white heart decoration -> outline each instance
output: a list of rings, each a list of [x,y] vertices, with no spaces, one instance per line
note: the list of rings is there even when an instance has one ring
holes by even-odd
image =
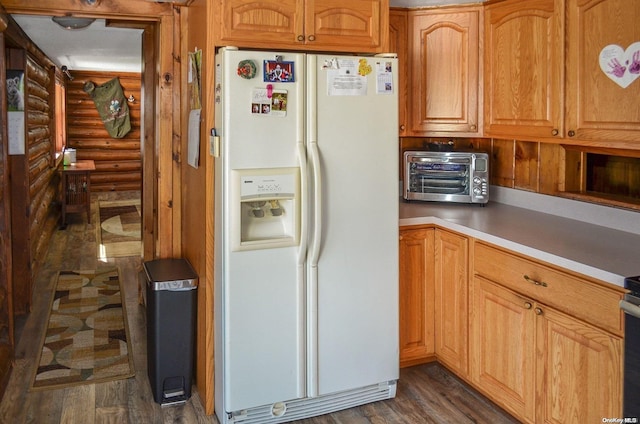
[[[625,50],[618,45],[612,44],[605,47],[601,50],[599,57],[599,63],[602,70],[609,78],[623,88],[626,88],[640,76],[640,42],[634,42]]]

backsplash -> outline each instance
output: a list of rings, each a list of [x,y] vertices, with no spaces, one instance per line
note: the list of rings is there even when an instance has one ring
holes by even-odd
[[[568,199],[521,190],[491,185],[490,190],[490,201],[550,214],[622,231],[640,235],[640,213],[634,211]]]

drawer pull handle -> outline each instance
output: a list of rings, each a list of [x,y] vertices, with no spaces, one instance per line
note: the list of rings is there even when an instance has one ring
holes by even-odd
[[[531,309],[533,305],[532,304],[531,302],[526,302],[524,303],[525,309]]]
[[[547,283],[540,281],[536,280],[532,278],[527,275],[524,275],[523,277],[526,281],[530,283],[538,286],[547,287]]]
[[[534,310],[537,315],[543,315],[543,310],[541,308],[537,307]]]

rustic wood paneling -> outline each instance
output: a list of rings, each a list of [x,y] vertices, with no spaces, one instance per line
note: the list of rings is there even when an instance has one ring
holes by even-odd
[[[514,173],[514,160],[515,156],[514,149],[514,141],[510,140],[499,140],[495,139],[492,141],[490,163],[490,178],[491,184],[512,188],[514,188],[514,182],[515,178]]]
[[[7,112],[6,101],[1,101],[0,106],[0,141],[0,397],[2,397],[9,378],[13,358],[14,344],[14,323],[12,293],[11,244],[10,221],[9,181],[7,155],[7,126],[6,120]],[[0,62],[0,98],[6,99],[6,75],[5,60]],[[5,39],[4,34],[0,32],[0,53],[5,51]]]
[[[539,143],[515,141],[515,149],[514,180],[514,187],[520,189],[530,191],[537,191],[538,187],[538,149]]]
[[[91,174],[91,186],[93,191],[113,191],[140,190],[142,186],[141,135],[140,125],[141,111],[141,73],[78,71],[70,71],[74,79],[66,82],[67,101],[66,105],[67,117],[67,146],[76,149],[78,160],[94,160],[97,170]],[[106,82],[116,77],[119,79],[126,97],[133,96],[134,102],[128,103],[132,130],[120,139],[112,138],[101,120],[92,98],[83,89],[85,83],[90,81],[98,85]]]

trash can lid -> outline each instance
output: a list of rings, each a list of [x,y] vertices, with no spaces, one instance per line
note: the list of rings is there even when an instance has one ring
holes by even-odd
[[[197,287],[198,280],[198,276],[190,264],[186,259],[159,259],[145,262],[144,261],[143,267],[149,283],[151,283],[154,290],[165,290],[188,289],[193,289]]]

